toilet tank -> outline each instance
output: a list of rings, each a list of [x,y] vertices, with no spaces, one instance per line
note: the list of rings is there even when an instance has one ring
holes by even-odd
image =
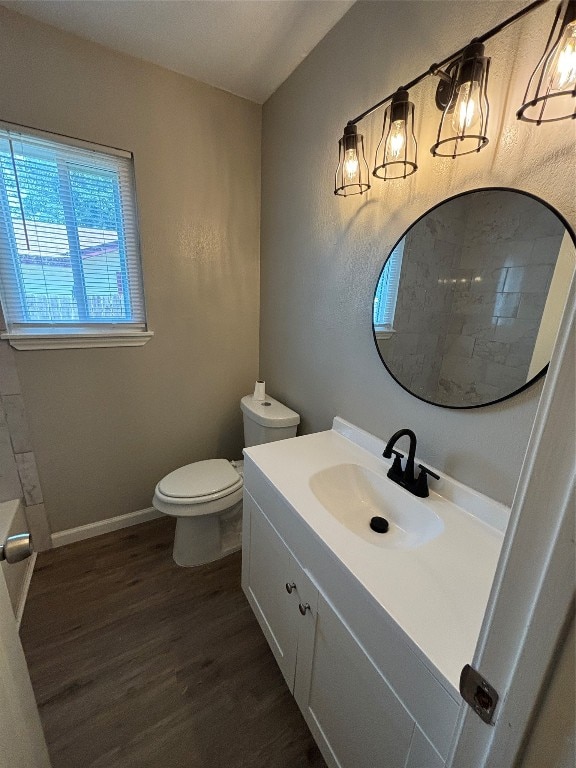
[[[241,409],[243,413],[244,431],[244,446],[248,447],[284,439],[296,436],[297,426],[300,421],[299,414],[267,395],[265,401],[256,401],[252,395],[247,395],[241,399]]]

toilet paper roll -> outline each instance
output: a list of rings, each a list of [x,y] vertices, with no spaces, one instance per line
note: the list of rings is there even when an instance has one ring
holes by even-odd
[[[253,398],[257,401],[264,401],[266,396],[265,395],[265,382],[261,380],[257,380],[255,386]]]

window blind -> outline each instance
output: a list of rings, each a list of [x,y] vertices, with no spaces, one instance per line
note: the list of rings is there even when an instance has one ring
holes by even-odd
[[[392,330],[396,308],[397,298],[401,272],[404,243],[403,238],[394,249],[385,264],[379,279],[374,300],[373,322],[376,330]]]
[[[120,325],[123,330],[145,330],[146,323],[140,259],[132,159],[116,152],[109,154],[0,127],[0,291],[8,332],[34,331],[109,332]]]

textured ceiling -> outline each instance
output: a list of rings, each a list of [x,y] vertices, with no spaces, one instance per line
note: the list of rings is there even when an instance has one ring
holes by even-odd
[[[147,60],[262,104],[279,86],[353,4],[354,0],[13,0],[2,4],[16,11],[119,51]]]

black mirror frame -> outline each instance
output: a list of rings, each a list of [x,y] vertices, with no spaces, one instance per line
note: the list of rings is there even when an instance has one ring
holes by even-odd
[[[387,263],[391,255],[398,245],[413,227],[434,210],[447,203],[458,198],[477,192],[498,191],[513,192],[524,195],[539,202],[551,211],[561,222],[570,236],[576,251],[576,236],[575,232],[563,215],[548,202],[528,191],[510,187],[494,186],[475,188],[461,192],[444,199],[421,214],[403,233],[394,244],[384,262],[377,279],[371,307],[372,327],[373,340],[379,357],[386,370],[397,384],[412,396],[421,401],[440,408],[446,408],[452,410],[467,410],[491,406],[510,399],[529,388],[544,376],[547,372],[549,363],[537,374],[523,385],[509,394],[489,402],[470,405],[448,405],[435,402],[417,395],[400,382],[387,365],[380,351],[377,340],[373,319],[374,300],[380,279]]]

